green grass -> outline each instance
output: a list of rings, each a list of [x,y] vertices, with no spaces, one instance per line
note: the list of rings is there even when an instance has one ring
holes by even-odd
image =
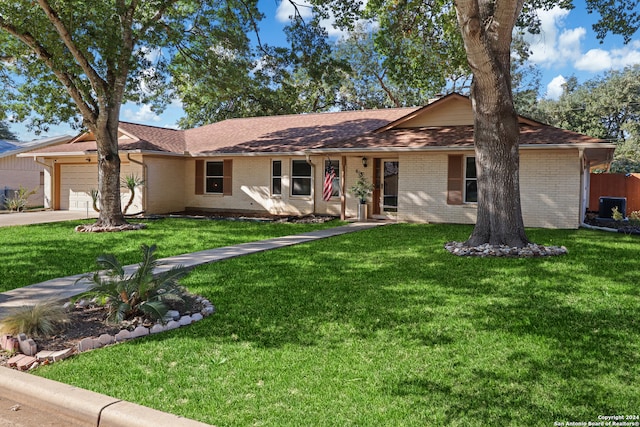
[[[75,226],[87,221],[75,221],[0,228],[0,258],[2,262],[0,278],[0,293],[55,278],[97,270],[96,258],[103,253],[114,253],[124,266],[140,262],[140,245],[145,244],[150,245],[155,243],[158,247],[157,256],[161,258],[196,251],[286,235],[335,226],[336,223],[315,224],[265,223],[240,221],[173,219],[139,221],[147,224],[147,228],[139,231],[108,233],[80,233],[74,231]]]
[[[640,407],[640,271],[637,259],[639,238],[591,231],[528,230],[530,238],[537,243],[568,246],[569,255],[545,259],[486,259],[453,257],[442,248],[447,240],[465,240],[472,228],[465,226],[422,225],[393,225],[226,261],[197,268],[185,282],[189,289],[212,300],[218,313],[189,327],[80,355],[61,363],[36,370],[36,374],[219,426],[526,426],[551,426],[555,422],[598,422],[598,415],[637,414]]]

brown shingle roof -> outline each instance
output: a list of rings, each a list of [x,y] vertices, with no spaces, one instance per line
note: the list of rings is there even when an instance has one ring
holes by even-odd
[[[196,156],[254,153],[292,153],[313,150],[363,149],[370,150],[391,148],[422,149],[445,147],[473,148],[473,126],[453,126],[418,128],[388,128],[389,124],[415,112],[419,108],[399,108],[340,112],[231,119],[185,131],[121,122],[119,129],[134,139],[121,138],[119,145],[121,151],[137,150],[181,154],[187,152]],[[605,141],[577,133],[525,120],[520,126],[520,145],[538,145],[590,143],[604,143]],[[92,152],[96,150],[95,141],[85,141],[80,137],[71,143],[43,148],[32,153],[36,154]]]
[[[132,148],[124,148],[128,145],[137,147],[134,149],[171,152],[176,153],[182,153],[186,151],[186,147],[184,135],[185,131],[137,124],[125,122],[120,122],[120,129],[140,139],[137,143],[132,142],[122,145],[121,149],[126,150]]]
[[[448,127],[408,128],[392,129],[377,133],[369,133],[342,141],[334,141],[323,146],[328,149],[365,149],[388,148],[418,148],[441,147],[467,147],[472,148],[474,144],[474,126],[450,126]],[[520,145],[543,145],[589,143],[606,143],[606,141],[569,131],[545,125],[535,126],[520,124]]]
[[[184,153],[185,149],[184,131],[157,127],[137,124],[126,122],[120,122],[119,129],[134,139],[120,139],[119,144],[119,150],[124,151],[133,151],[137,150],[148,151],[154,151],[170,153]],[[85,140],[83,134],[67,144],[52,146],[33,151],[32,153],[42,154],[53,153],[75,153],[96,152],[96,141],[91,139]]]
[[[251,118],[231,119],[186,131],[187,150],[193,154],[276,152],[293,152],[323,147],[334,141],[352,138],[375,130],[417,109],[418,108],[396,108],[390,109],[367,110],[294,115],[271,116]]]

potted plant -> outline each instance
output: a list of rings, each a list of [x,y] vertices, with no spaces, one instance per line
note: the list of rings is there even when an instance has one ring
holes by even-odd
[[[364,174],[364,172],[356,170],[357,175],[358,173],[358,178],[356,182],[350,189],[350,194],[357,198],[359,202],[358,209],[358,220],[362,221],[366,221],[367,217],[367,200],[372,191],[373,191],[374,187],[368,180]]]

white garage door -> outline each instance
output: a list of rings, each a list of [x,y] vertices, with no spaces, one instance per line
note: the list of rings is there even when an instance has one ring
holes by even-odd
[[[90,190],[98,188],[97,165],[61,165],[60,170],[61,179],[60,186],[60,209],[65,210],[93,210]]]

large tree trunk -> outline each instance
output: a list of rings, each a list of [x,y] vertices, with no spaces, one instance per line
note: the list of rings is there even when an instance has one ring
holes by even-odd
[[[522,218],[519,181],[519,156],[518,145],[519,133],[517,117],[514,109],[510,91],[503,85],[478,90],[478,85],[474,84],[472,95],[475,116],[474,123],[474,134],[478,188],[478,205],[476,225],[466,244],[472,246],[488,243],[492,245],[507,245],[513,247],[522,247],[528,243]]]
[[[107,118],[100,117],[95,125],[94,134],[96,138],[98,157],[98,179],[100,210],[98,220],[94,226],[105,229],[116,228],[127,224],[121,208],[120,185],[120,158],[118,152],[118,115],[109,114]]]
[[[455,5],[468,60],[474,75],[471,94],[474,113],[476,162],[478,186],[478,208],[476,225],[466,245],[475,246],[486,243],[493,245],[508,245],[514,247],[523,247],[529,243],[525,233],[521,210],[519,179],[519,153],[518,149],[519,127],[512,96],[510,68],[510,54],[511,34],[524,0],[506,0],[498,3],[488,0],[456,0]]]

